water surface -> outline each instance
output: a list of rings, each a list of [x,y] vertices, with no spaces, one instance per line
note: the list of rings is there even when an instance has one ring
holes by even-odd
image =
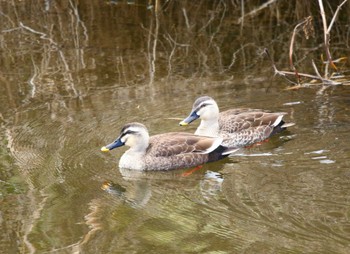
[[[162,17],[155,54],[153,56],[155,18],[143,3],[125,5],[114,2],[89,1],[85,3],[45,1],[43,5],[33,5],[29,2],[16,4],[2,3],[1,70],[0,117],[1,133],[0,196],[1,248],[7,253],[304,253],[348,253],[350,249],[350,148],[349,144],[350,86],[313,86],[297,90],[285,90],[289,85],[285,80],[274,76],[269,62],[258,54],[262,47],[272,47],[275,57],[280,50],[285,53],[277,63],[288,67],[287,45],[284,52],[278,45],[289,42],[290,31],[262,22],[260,30],[266,31],[262,38],[256,23],[246,23],[247,30],[239,40],[239,26],[233,28],[229,13],[233,12],[232,5],[213,2],[212,6],[199,5],[213,16],[213,23],[208,23],[207,17],[190,5],[177,6],[173,2],[163,7],[169,16]],[[205,94],[215,97],[221,110],[238,107],[249,107],[288,112],[287,120],[297,125],[258,146],[240,151],[235,155],[218,162],[207,164],[192,174],[187,169],[167,172],[138,172],[118,169],[118,160],[126,148],[121,148],[108,153],[100,153],[100,147],[114,140],[125,123],[136,121],[144,123],[152,134],[174,131],[195,131],[198,121],[186,127],[178,127],[178,122],[189,114],[194,99]],[[197,14],[197,21],[184,19],[186,11]],[[349,52],[346,46],[342,45],[341,55]],[[280,32],[280,37],[271,42],[275,32]],[[196,30],[199,37],[188,37]],[[220,30],[210,30],[220,26]],[[206,24],[204,31],[199,29]]]

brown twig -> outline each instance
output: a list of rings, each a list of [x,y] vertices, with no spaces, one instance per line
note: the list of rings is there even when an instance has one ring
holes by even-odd
[[[295,72],[287,71],[282,71],[278,70],[274,62],[267,49],[265,47],[264,52],[267,55],[271,62],[275,73],[283,77],[291,83],[295,85],[299,85],[298,84],[292,81],[288,78],[287,79],[287,75],[295,75]],[[304,73],[298,73],[298,75],[302,77],[314,79],[322,81],[322,83],[327,84],[337,85],[341,83],[334,81],[327,79],[321,77],[320,75],[318,76],[313,75]]]
[[[300,83],[300,75],[299,77],[298,72],[293,63],[293,52],[295,37],[297,31],[299,27],[303,25],[308,22],[309,22],[310,18],[311,19],[313,18],[310,16],[303,21],[296,25],[293,31],[293,32],[290,44],[289,53],[289,58],[290,66],[291,70],[293,70],[295,74],[298,84]]]
[[[282,72],[278,70],[269,52],[267,48],[265,48],[264,51],[265,55],[266,54],[270,61],[274,70],[276,76],[276,74],[277,74],[285,78],[286,80],[295,85],[297,85],[297,83],[296,83],[291,80]]]

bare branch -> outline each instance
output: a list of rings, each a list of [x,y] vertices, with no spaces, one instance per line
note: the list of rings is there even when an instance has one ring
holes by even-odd
[[[245,19],[243,18],[253,16],[255,15],[259,12],[265,8],[266,8],[270,5],[275,2],[277,2],[277,0],[269,0],[269,1],[263,4],[257,8],[246,14],[238,19],[238,24],[240,23]]]
[[[298,85],[298,84],[292,81],[288,78],[287,79],[287,75],[295,75],[295,72],[286,71],[282,71],[278,70],[274,62],[267,49],[265,49],[264,52],[267,55],[271,62],[275,73],[283,77],[293,84]],[[314,79],[322,81],[322,83],[326,84],[337,85],[341,84],[341,83],[327,79],[321,77],[317,70],[318,76],[308,74],[304,73],[298,73],[298,75],[302,77]]]
[[[329,45],[330,36],[329,29],[328,31],[326,17],[324,9],[322,0],[318,0],[322,19],[323,26],[324,32],[324,39],[325,49],[328,61],[332,67],[336,70],[337,69],[335,65],[332,61],[332,59],[329,48],[330,44]],[[325,73],[325,78],[328,78],[328,67],[326,64]]]
[[[312,17],[310,16],[303,21],[296,25],[293,31],[293,32],[290,44],[289,53],[290,68],[295,72],[295,75],[298,83],[300,83],[300,78],[296,69],[293,63],[293,52],[295,37],[297,31],[300,26],[303,25],[309,21]]]
[[[47,40],[52,44],[56,46],[58,45],[57,43],[50,38],[47,37],[47,34],[37,31],[27,26],[25,26],[21,21],[20,23],[19,22],[20,26],[20,27],[24,28],[24,29],[29,31],[35,34],[41,35],[40,36],[40,38],[43,39]]]
[[[241,0],[241,19],[240,24],[241,24],[240,29],[240,33],[241,37],[243,33],[244,22],[244,18],[245,14],[243,13],[245,13],[244,4],[244,0]]]
[[[266,49],[265,47],[264,52],[268,57],[271,63],[274,70],[275,75],[277,74],[283,77],[289,82],[295,85],[296,85],[298,84],[288,78],[284,73],[278,70],[267,48]]]
[[[322,78],[318,70],[316,65],[315,64],[314,60],[312,60],[312,65],[314,69],[317,76],[321,79],[322,79]]]
[[[335,14],[334,14],[332,19],[329,25],[327,32],[329,34],[335,21],[336,17],[337,17],[338,13],[343,5],[348,1],[346,0],[344,0],[337,8]]]
[[[185,8],[182,8],[182,11],[184,16],[187,29],[190,30],[190,24],[188,18],[187,13]]]

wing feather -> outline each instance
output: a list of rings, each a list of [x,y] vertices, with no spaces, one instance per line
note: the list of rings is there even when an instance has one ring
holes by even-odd
[[[248,110],[252,109],[246,109],[247,111],[244,109],[233,109],[220,113],[219,122],[220,130],[231,133],[249,129],[252,128],[256,128],[262,126],[277,126],[282,120],[283,116],[288,114],[284,112],[272,113],[268,112],[259,110],[248,111]]]
[[[209,153],[217,148],[222,142],[222,138],[216,138],[200,136],[188,133],[168,133],[164,134],[156,135],[150,137],[149,146],[147,150],[147,154],[157,157],[167,156],[167,157],[181,154],[192,153],[202,153],[204,154]]]

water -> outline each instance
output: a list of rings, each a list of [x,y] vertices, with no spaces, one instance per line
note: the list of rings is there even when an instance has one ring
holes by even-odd
[[[179,35],[177,48],[173,52],[167,47],[175,45],[170,37],[160,37],[157,47],[156,69],[152,69],[148,52],[149,30],[155,28],[151,15],[140,5],[119,5],[112,2],[102,3],[93,1],[76,5],[72,0],[60,5],[48,0],[44,6],[33,4],[29,1],[15,6],[3,3],[1,46],[2,50],[0,108],[1,144],[0,149],[0,222],[1,228],[0,249],[5,253],[311,253],[348,253],[350,249],[350,167],[349,86],[313,86],[296,90],[286,90],[288,83],[284,80],[274,76],[268,61],[256,56],[256,49],[266,41],[246,36],[255,45],[247,44],[244,54],[238,54],[233,68],[227,68],[232,60],[231,53],[241,47],[238,41],[222,44],[222,52],[216,51],[219,37],[229,30],[223,18],[221,33],[213,33],[213,43],[208,50],[209,37],[184,39]],[[198,121],[186,127],[178,126],[179,121],[188,115],[195,99],[204,93],[216,99],[221,110],[238,107],[249,107],[288,112],[287,120],[297,125],[258,146],[240,151],[236,155],[214,163],[207,164],[195,171],[181,170],[166,172],[138,172],[118,169],[118,160],[126,148],[116,149],[109,153],[100,153],[100,147],[114,140],[125,123],[136,121],[144,123],[152,134],[174,131],[195,131]],[[219,5],[201,7],[223,11]],[[197,24],[206,24],[207,18],[200,16]],[[160,36],[169,24],[165,17]],[[179,19],[179,29],[190,29]],[[182,44],[197,42],[197,49]],[[290,41],[288,31],[280,40]],[[269,46],[278,48],[279,41]],[[37,32],[45,33],[47,37],[41,37]],[[181,17],[186,14],[180,9]]]

